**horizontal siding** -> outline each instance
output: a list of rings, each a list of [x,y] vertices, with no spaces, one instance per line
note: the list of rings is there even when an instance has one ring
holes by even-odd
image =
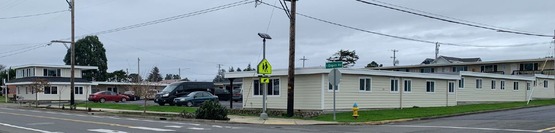
[[[321,110],[321,75],[299,75],[295,77],[295,92],[294,109]],[[254,89],[253,82],[254,78],[243,78],[243,97],[244,95],[243,104],[243,108],[262,108],[262,95],[258,96],[254,96]],[[270,109],[287,109],[287,76],[281,76],[279,77],[272,77],[275,78],[279,78],[280,82],[280,87],[279,85],[280,92],[280,96],[267,96],[267,107]]]
[[[24,99],[22,100],[34,100],[38,97],[39,100],[69,100],[70,98],[71,90],[69,89],[71,85],[51,85],[57,87],[58,92],[57,93],[59,94],[44,94],[44,92],[39,92],[37,97],[37,94],[31,94],[31,89],[29,89],[27,94],[25,94],[25,89],[26,87],[31,88],[30,86],[24,85],[20,85],[22,86],[17,86],[17,91],[19,91],[20,92],[16,95],[23,97]],[[84,101],[88,100],[88,96],[91,92],[90,86],[83,86],[83,94],[75,94],[75,100]]]
[[[458,101],[463,102],[477,102],[500,101],[525,101],[526,97],[526,85],[527,81],[519,80],[496,79],[480,77],[478,78],[482,80],[482,88],[477,90],[476,85],[476,81],[477,77],[464,76],[465,83],[464,84],[464,88],[458,90],[457,95]],[[513,82],[519,82],[518,86],[519,90],[514,92],[513,87]],[[496,81],[496,88],[491,90],[492,82],[491,84],[492,79]],[[501,81],[505,81],[505,90],[500,89],[501,85]]]
[[[541,78],[537,78],[536,83],[537,81],[535,88],[534,86],[534,90],[530,93],[532,93],[532,98],[555,98],[555,84],[554,80],[550,79]],[[548,85],[546,89],[546,87],[544,87],[544,81],[546,80],[548,81]]]

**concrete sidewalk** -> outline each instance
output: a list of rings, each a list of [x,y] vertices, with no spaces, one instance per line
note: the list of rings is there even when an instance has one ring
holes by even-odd
[[[269,118],[266,120],[261,120],[259,117],[255,116],[244,116],[232,115],[228,115],[229,121],[221,121],[224,122],[234,123],[249,124],[254,124],[277,125],[321,125],[336,124],[340,124],[337,122],[320,121],[310,120],[282,118]],[[91,110],[96,111],[104,112],[121,113],[125,114],[126,112],[133,113],[141,113],[144,111],[134,110],[109,109],[107,108],[91,108]],[[181,113],[169,112],[165,112],[147,111],[147,113],[152,114],[157,114],[164,115],[162,114],[174,115],[178,115]],[[0,105],[4,105],[8,107],[19,107],[19,105],[17,104],[7,104],[1,103]],[[87,110],[87,108],[85,107],[77,107],[78,110]],[[57,106],[51,106],[48,108],[60,108]],[[48,107],[44,105],[39,105],[39,107],[46,108],[44,107]],[[28,107],[24,105],[23,105],[22,107]]]

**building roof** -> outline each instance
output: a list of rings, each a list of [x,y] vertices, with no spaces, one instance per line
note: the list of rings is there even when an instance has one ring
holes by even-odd
[[[98,82],[92,82],[93,85],[143,85],[160,86],[166,86],[169,84],[165,83],[149,82],[136,83],[128,82],[109,82],[102,81]]]
[[[44,79],[50,83],[55,84],[66,83],[70,83],[70,78],[66,77],[25,77],[23,78],[19,78],[13,79],[9,81],[6,83],[7,85],[22,84],[31,84],[37,80],[38,79]],[[91,84],[92,82],[86,79],[82,78],[75,78],[74,82],[76,83],[85,84]]]
[[[340,68],[339,70],[342,74],[363,75],[385,76],[396,77],[404,77],[419,78],[442,79],[455,80],[460,79],[460,76],[458,75],[439,74],[423,73],[404,72],[394,71],[372,70],[361,68],[356,69],[346,68]],[[294,70],[296,75],[320,74],[328,74],[332,69],[316,68],[298,68]],[[231,72],[225,74],[225,78],[239,78],[258,77],[255,71],[245,71],[243,72]],[[278,70],[273,70],[273,73],[269,76],[286,76],[288,71],[287,69],[276,69]]]
[[[471,62],[480,62],[481,60],[481,58],[465,58],[451,57],[445,56],[441,56],[437,58],[442,58],[450,62],[451,63],[456,63]]]
[[[555,75],[550,75],[538,74],[533,75],[537,78],[551,79],[555,79]]]
[[[506,60],[489,61],[473,62],[465,62],[461,63],[441,64],[425,64],[415,65],[395,66],[381,67],[367,68],[370,69],[374,69],[387,70],[396,69],[413,68],[432,67],[451,66],[456,66],[475,65],[495,64],[508,63],[512,63],[531,62],[544,61],[549,60],[553,60],[553,58],[539,58],[535,59],[526,59]]]
[[[488,73],[474,72],[466,71],[463,71],[459,72],[461,76],[465,76],[480,77],[494,78],[501,79],[519,80],[534,81],[535,79],[535,77],[533,76],[526,76],[510,75],[496,74]]]
[[[34,67],[51,68],[71,68],[71,65],[53,65],[37,64],[29,64],[25,65],[17,66],[12,67],[12,69],[16,69],[25,68]],[[95,70],[99,68],[96,66],[79,66],[75,65],[75,69],[88,70]]]

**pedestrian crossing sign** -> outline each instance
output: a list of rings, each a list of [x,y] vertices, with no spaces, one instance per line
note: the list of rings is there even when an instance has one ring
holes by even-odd
[[[272,67],[268,61],[269,60],[264,59],[258,64],[257,69],[258,67],[257,72],[259,74],[271,74],[272,72]]]
[[[262,84],[268,84],[269,82],[269,78],[261,78],[260,81]]]

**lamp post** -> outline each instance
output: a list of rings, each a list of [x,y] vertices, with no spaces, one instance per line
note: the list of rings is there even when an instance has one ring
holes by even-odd
[[[71,49],[71,69],[70,86],[70,109],[75,109],[75,103],[74,86],[74,81],[75,77],[74,73],[75,57],[75,50],[74,45],[75,47],[73,31],[72,32],[72,41],[68,41],[54,40],[51,41],[51,45],[53,43],[61,43],[65,45],[67,49],[67,46],[66,43],[71,43],[71,45],[69,49]],[[72,28],[73,30],[73,27]]]
[[[268,116],[266,112],[267,110],[267,106],[266,102],[267,98],[268,85],[267,83],[263,83],[263,109],[261,115],[260,113],[260,118],[264,120],[268,119]],[[266,50],[265,49],[266,44],[266,39],[272,39],[268,34],[264,33],[258,33],[258,34],[263,40],[263,60],[267,59],[265,57]],[[267,75],[263,74],[261,75],[258,76],[263,78],[267,78]],[[261,82],[262,82],[262,80],[258,81]]]

